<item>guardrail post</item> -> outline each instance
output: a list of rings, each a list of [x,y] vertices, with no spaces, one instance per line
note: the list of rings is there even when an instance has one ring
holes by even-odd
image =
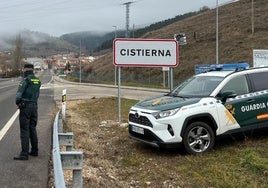
[[[61,118],[59,118],[58,121],[57,127],[58,133],[63,133],[63,123]]]
[[[72,169],[73,171],[73,178],[72,187],[75,188],[82,187],[82,176],[83,158],[83,153],[79,151],[70,151],[66,152],[60,152],[62,165],[63,169]]]
[[[66,151],[72,151],[73,149],[73,132],[69,132],[67,133],[60,133],[58,134],[59,140],[59,145],[62,146],[66,146]]]
[[[72,183],[73,181],[72,187],[75,188],[81,187],[82,188],[83,183],[82,180],[82,169],[80,170],[73,170],[73,178]]]
[[[63,125],[62,120],[59,116],[59,112],[58,112],[55,118],[53,126],[53,165],[54,169],[55,185],[56,188],[66,188],[65,184],[63,172],[63,169],[69,169],[73,170],[73,174],[72,185],[73,188],[82,188],[83,186],[82,176],[83,158],[83,152],[79,151],[72,151],[73,149],[73,132],[63,133]],[[66,146],[66,151],[60,151],[60,146]],[[60,134],[59,130],[61,130]]]

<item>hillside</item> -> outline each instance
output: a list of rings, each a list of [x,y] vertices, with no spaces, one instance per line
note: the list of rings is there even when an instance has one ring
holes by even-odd
[[[93,51],[105,41],[110,39],[114,37],[114,34],[112,33],[107,33],[84,31],[86,32],[80,32],[65,34],[59,37],[63,40],[79,47],[81,45],[86,51],[91,52]]]
[[[267,0],[259,0],[254,2],[254,33],[252,36],[252,7],[251,0],[241,0],[238,2],[219,7],[219,63],[223,63],[244,61],[249,62],[252,66],[252,55],[253,49],[264,49],[268,47],[268,4]],[[180,46],[179,53],[179,65],[174,70],[174,85],[194,73],[194,64],[215,64],[216,54],[216,9],[211,9],[186,19],[169,25],[165,27],[145,34],[142,38],[167,39],[173,38],[174,33],[186,33],[188,45]],[[133,82],[138,79],[143,80],[146,84],[155,82],[153,81],[161,82],[162,73],[161,68],[122,68],[122,82],[126,81]],[[100,78],[112,81],[114,76],[113,72],[114,68],[113,61],[112,50],[103,57],[94,62],[88,70],[94,77],[96,81]]]
[[[26,57],[39,56],[51,56],[49,55],[68,53],[71,51],[78,52],[80,48],[74,45],[73,45],[66,41],[56,37],[53,37],[49,35],[44,33],[31,31],[27,30],[24,30],[19,33],[23,42],[23,52]],[[0,42],[0,51],[13,51],[15,47],[15,43],[17,35],[13,34],[2,36],[1,35]]]
[[[84,31],[82,32],[78,32],[65,34],[59,37],[62,39],[72,44],[78,46],[82,45],[80,46],[86,51],[92,53],[92,52],[99,53],[100,51],[104,51],[112,47],[113,42],[115,35],[115,31],[110,32],[106,33],[107,32],[88,31]],[[134,31],[133,28],[130,32],[130,36],[135,36],[135,38],[138,38],[144,35],[145,33],[153,31],[164,27],[168,25],[177,21],[182,20],[188,17],[190,17],[206,10],[210,8],[205,6],[198,11],[193,12],[189,12],[182,15],[178,15],[172,18],[154,23],[151,24],[142,28],[136,28]],[[117,28],[116,33],[117,37],[121,38],[125,36],[125,30],[118,30]]]

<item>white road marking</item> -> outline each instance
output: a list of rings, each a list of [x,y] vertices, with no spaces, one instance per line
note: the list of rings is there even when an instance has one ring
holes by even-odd
[[[0,142],[2,139],[13,124],[19,114],[19,109],[18,109],[6,124],[1,130],[0,133]]]

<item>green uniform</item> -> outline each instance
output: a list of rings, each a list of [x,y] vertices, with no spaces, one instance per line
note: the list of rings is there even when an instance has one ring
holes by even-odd
[[[41,84],[40,80],[33,74],[33,71],[29,71],[25,72],[24,78],[20,83],[19,87],[17,91],[16,98],[16,103],[17,105],[21,103],[22,102],[31,102],[37,104],[38,99],[39,95],[39,91]]]
[[[41,83],[39,79],[34,74],[32,70],[24,72],[24,77],[22,81],[20,82],[16,95],[16,103],[18,106],[20,110],[19,120],[20,124],[20,132],[21,144],[22,150],[20,155],[23,156],[28,157],[29,151],[29,139],[31,143],[31,153],[34,153],[37,157],[38,153],[38,141],[36,129],[37,122],[38,116],[38,105],[37,107],[38,102],[39,94]]]

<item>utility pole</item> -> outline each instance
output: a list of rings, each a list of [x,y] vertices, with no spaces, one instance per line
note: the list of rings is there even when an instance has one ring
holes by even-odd
[[[120,124],[121,120],[121,89],[120,91],[121,83],[121,68],[119,65],[118,70],[118,121]],[[135,3],[133,2],[128,2],[121,4],[126,6],[126,30],[125,37],[128,38],[129,38],[130,34],[129,36],[129,8],[130,4]]]
[[[252,35],[254,35],[254,0],[252,0]]]
[[[117,26],[115,25],[113,25],[114,29],[114,39],[118,38],[117,37]]]
[[[114,66],[114,85],[116,85],[117,80],[116,75],[117,77],[117,68],[118,67]],[[114,41],[117,37],[117,26],[116,25],[112,26],[114,27]]]
[[[82,75],[82,70],[81,57],[81,38],[80,41],[80,47],[79,56],[80,70],[79,82],[81,83],[81,75],[82,77],[81,73]]]
[[[219,62],[219,33],[218,28],[219,26],[218,15],[219,17],[218,13],[219,15],[218,8],[218,4],[219,6],[218,1],[218,0],[216,2],[216,64],[220,63]]]
[[[135,33],[135,25],[133,24],[132,34],[132,38],[135,38],[134,31]]]
[[[125,37],[128,38],[129,36],[129,8],[130,4],[134,3],[135,2],[130,2],[132,1],[121,4],[126,6],[126,30]]]

